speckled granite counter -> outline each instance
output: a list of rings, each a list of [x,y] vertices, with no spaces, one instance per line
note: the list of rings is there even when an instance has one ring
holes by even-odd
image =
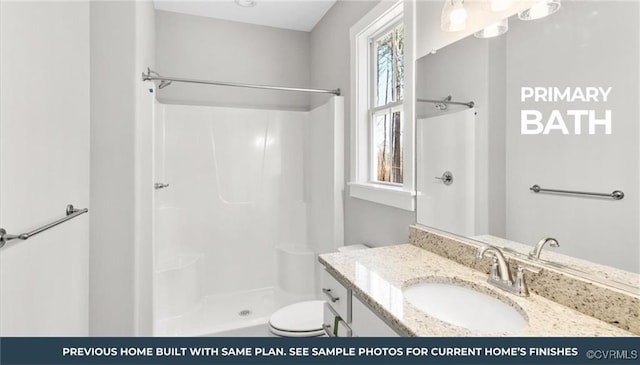
[[[348,288],[353,290],[353,294],[374,310],[400,333],[409,336],[504,336],[500,333],[478,333],[454,326],[427,315],[403,300],[403,289],[413,284],[424,281],[454,282],[493,296],[514,307],[528,319],[528,326],[520,333],[513,334],[513,336],[633,336],[630,332],[625,331],[601,321],[534,294],[529,297],[523,298],[504,292],[488,284],[486,274],[462,265],[410,244],[405,244],[366,250],[321,255],[319,261],[326,267],[328,271]]]

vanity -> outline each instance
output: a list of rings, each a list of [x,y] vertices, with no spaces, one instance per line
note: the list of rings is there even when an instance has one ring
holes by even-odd
[[[518,273],[517,267],[525,265],[531,271],[521,270],[529,295],[516,293],[497,286],[488,279],[495,269],[493,255],[478,256],[477,252],[486,246],[418,227],[411,227],[411,243],[372,249],[320,255],[319,261],[324,267],[322,283],[322,296],[326,300],[324,321],[325,329],[329,336],[350,337],[436,336],[440,337],[459,336],[516,336],[599,337],[633,336],[640,334],[638,307],[640,297],[617,289],[569,276],[562,278],[564,274],[520,260],[508,251],[503,252],[512,273]],[[556,298],[554,288],[565,286],[560,290],[574,296],[574,302],[568,304],[564,298]],[[583,301],[601,306],[596,316],[584,314],[590,309],[579,303]],[[608,321],[604,314],[616,316]],[[574,280],[581,280],[585,286],[578,285]]]

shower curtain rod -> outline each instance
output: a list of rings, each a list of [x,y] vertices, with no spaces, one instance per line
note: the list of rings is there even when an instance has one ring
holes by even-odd
[[[162,76],[156,72],[148,68],[146,73],[142,73],[142,81],[161,81],[158,87],[161,89],[169,85],[173,82],[178,82],[202,84],[224,86],[259,89],[298,92],[304,92],[317,93],[332,94],[340,96],[341,92],[339,88],[334,90],[298,88],[249,84],[225,82],[191,79],[184,78],[166,77]]]
[[[468,107],[469,108],[473,108],[475,105],[475,101],[465,102],[452,101],[450,96],[443,100],[419,99],[421,98],[417,99],[417,102],[422,102],[438,104],[444,104],[463,105]]]

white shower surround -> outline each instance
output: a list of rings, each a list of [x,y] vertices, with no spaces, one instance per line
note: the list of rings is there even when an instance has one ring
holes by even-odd
[[[342,123],[343,101],[341,97],[332,97],[328,103],[308,112],[181,105],[157,104],[155,121],[156,181],[169,184],[168,188],[155,191],[154,283],[154,335],[203,335],[267,322],[271,312],[289,303],[315,297],[315,257],[317,253],[330,252],[343,244],[342,209],[343,161]],[[253,311],[249,316],[239,316],[239,312],[246,309]]]

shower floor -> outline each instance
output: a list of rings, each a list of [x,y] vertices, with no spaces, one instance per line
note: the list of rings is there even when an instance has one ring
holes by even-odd
[[[278,309],[287,305],[300,301],[316,299],[312,296],[307,296],[287,294],[273,287],[269,287],[240,292],[206,296],[190,311],[182,315],[157,321],[154,332],[156,336],[203,336],[250,327],[267,324],[271,314]]]

